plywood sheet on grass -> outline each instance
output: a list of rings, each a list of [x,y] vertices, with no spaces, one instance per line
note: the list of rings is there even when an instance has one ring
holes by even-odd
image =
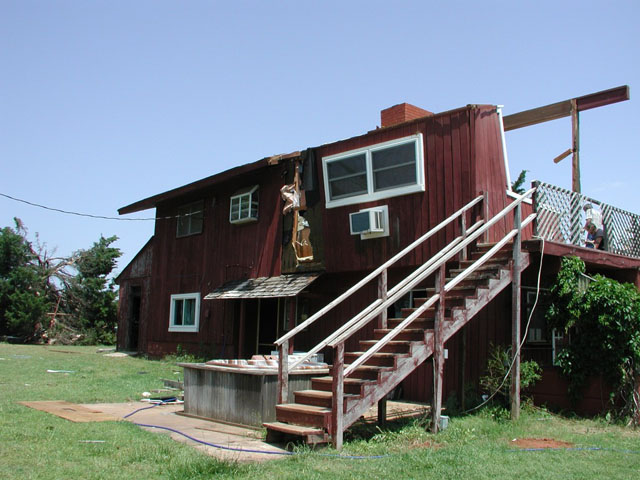
[[[50,413],[73,422],[87,422],[116,421],[121,420],[120,418],[95,410],[90,409],[82,406],[64,401],[33,401],[29,402],[18,402],[28,407]]]

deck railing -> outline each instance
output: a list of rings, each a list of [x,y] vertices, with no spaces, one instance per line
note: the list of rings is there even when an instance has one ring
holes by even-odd
[[[631,257],[640,258],[640,215],[634,214],[584,195],[542,182],[535,182],[536,190],[534,197],[534,207],[537,214],[535,235],[547,240],[581,246],[585,246],[586,233],[583,229],[586,220],[583,206],[590,203],[601,211],[604,228],[606,251]]]

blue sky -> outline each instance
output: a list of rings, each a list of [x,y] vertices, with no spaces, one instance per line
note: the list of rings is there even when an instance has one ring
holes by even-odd
[[[393,1],[162,1],[0,0],[0,193],[60,209],[106,216],[117,216],[117,208],[244,163],[361,134],[379,125],[379,110],[405,101],[436,113],[474,103],[504,105],[504,115],[622,85],[631,86],[631,100],[581,113],[582,193],[639,214],[640,101],[634,89],[640,85],[640,2],[634,1]],[[14,215],[61,256],[89,246],[102,235],[117,235],[123,254],[119,268],[124,268],[153,233],[153,222],[100,220],[66,215],[28,206],[0,197],[0,226],[12,225]],[[571,146],[571,126],[569,118],[507,133],[511,176],[529,169],[528,180],[539,179],[567,188],[571,186],[570,158],[556,165],[551,160]],[[153,217],[153,210],[127,217]]]

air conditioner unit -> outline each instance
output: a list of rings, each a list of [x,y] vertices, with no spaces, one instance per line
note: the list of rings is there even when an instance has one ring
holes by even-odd
[[[389,235],[388,223],[388,207],[387,205],[366,209],[349,214],[350,231],[351,235],[360,235],[362,239],[375,238]]]

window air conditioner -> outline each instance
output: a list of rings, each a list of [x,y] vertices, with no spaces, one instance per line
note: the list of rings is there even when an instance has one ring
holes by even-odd
[[[350,231],[351,235],[360,235],[362,239],[373,238],[384,236],[388,236],[388,206],[384,206],[371,208],[349,214]]]

